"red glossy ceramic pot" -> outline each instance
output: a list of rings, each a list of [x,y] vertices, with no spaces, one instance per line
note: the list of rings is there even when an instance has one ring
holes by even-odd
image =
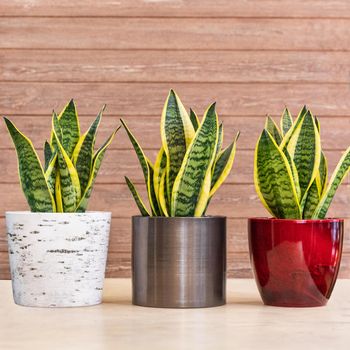
[[[330,297],[338,275],[342,251],[344,223],[342,219],[306,220],[295,220],[264,218],[250,218],[248,222],[250,257],[257,285],[264,304],[274,306],[297,307],[309,307],[325,305]]]

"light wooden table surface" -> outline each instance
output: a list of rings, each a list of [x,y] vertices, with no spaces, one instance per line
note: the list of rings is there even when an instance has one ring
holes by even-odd
[[[335,350],[350,349],[350,280],[338,280],[332,297],[327,307],[303,309],[280,308],[263,306],[253,280],[228,280],[228,302],[225,306],[206,309],[188,309],[184,310],[144,308],[131,305],[131,283],[129,279],[108,279],[105,284],[105,303],[99,306],[71,309],[50,309],[28,308],[13,305],[10,281],[0,281],[0,350],[42,349],[49,350],[98,350],[107,349],[120,350],[133,349],[142,350],[153,349],[170,350],[235,349],[240,350],[251,349],[258,350],[319,349]]]

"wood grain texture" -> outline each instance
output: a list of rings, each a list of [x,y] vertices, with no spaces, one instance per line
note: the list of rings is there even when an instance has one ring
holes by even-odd
[[[264,124],[265,114],[278,117],[286,104],[295,115],[304,103],[321,119],[323,145],[329,160],[330,170],[334,168],[342,152],[349,146],[350,134],[350,2],[346,0],[201,0],[103,0],[99,1],[85,0],[1,0],[0,8],[0,114],[10,117],[20,129],[32,139],[41,156],[43,142],[49,135],[52,108],[59,111],[70,98],[76,98],[83,131],[87,128],[103,104],[108,104],[97,141],[100,145],[123,116],[152,161],[160,145],[159,122],[163,104],[169,89],[174,87],[187,107],[193,107],[200,116],[211,102],[216,101],[219,115],[225,126],[225,145],[233,138],[237,130],[241,131],[235,163],[232,172],[211,203],[209,214],[228,215],[228,269],[230,277],[251,277],[246,227],[246,217],[267,215],[255,192],[253,184],[253,149]],[[139,213],[123,180],[124,175],[131,176],[145,198],[145,188],[138,162],[124,131],[120,130],[107,153],[90,201],[90,210],[111,210],[113,215],[107,276],[112,277],[130,277],[130,216]],[[4,125],[0,125],[0,189],[2,196],[0,207],[0,278],[8,278],[7,251],[4,211],[9,210],[24,210],[28,208],[18,182],[15,152]],[[348,177],[334,199],[329,215],[350,218],[350,181]],[[346,224],[341,277],[350,277],[350,224]]]
[[[54,0],[2,0],[0,4],[0,13],[9,16],[51,16],[55,17],[60,16],[70,17],[77,16],[86,16],[93,17],[97,16],[116,17],[130,16],[165,17],[284,17],[308,17],[306,18],[321,17],[330,18],[335,17],[346,18],[350,17],[350,3],[346,0],[278,0],[280,1],[272,0],[237,0],[233,1],[227,0],[218,0],[214,2],[210,0],[201,0],[200,3],[196,0],[173,0],[169,1],[159,0],[123,0],[113,1],[101,0],[97,1],[91,0],[75,0],[74,2],[67,0],[58,1]]]
[[[107,111],[118,117],[123,116],[158,115],[158,122],[169,88],[175,89],[186,106],[194,108],[200,116],[211,102],[216,101],[219,115],[247,117],[248,116],[259,116],[263,117],[268,113],[274,114],[281,113],[286,104],[295,115],[305,103],[317,116],[350,116],[350,84],[314,84],[296,83],[292,84],[274,83],[203,83],[108,83],[34,83],[0,82],[0,100],[1,114],[11,115],[15,114],[22,115],[41,115],[50,116],[52,108],[59,109],[72,97],[78,101],[79,114],[97,113],[104,102],[108,107]]]
[[[250,52],[242,51],[203,51],[199,54],[195,51],[162,51],[148,50],[140,54],[132,50],[99,52],[94,50],[81,51],[77,50],[5,50],[0,51],[0,59],[3,63],[0,72],[0,81],[55,82],[155,82],[234,82],[239,83],[246,82],[250,83],[259,82],[289,83],[293,82],[322,83],[348,83],[350,75],[350,67],[349,52],[320,52],[316,55],[312,52],[254,51]]]
[[[53,48],[66,49],[157,49],[198,50],[205,49],[256,50],[257,48],[267,50],[348,50],[350,46],[350,23],[348,19],[289,19],[249,18],[245,19],[227,18],[192,19],[180,18],[74,18],[74,20],[67,18],[58,18],[54,19],[42,17],[34,18],[24,17],[20,19],[10,18],[0,18],[0,28],[2,35],[0,48],[49,49]]]

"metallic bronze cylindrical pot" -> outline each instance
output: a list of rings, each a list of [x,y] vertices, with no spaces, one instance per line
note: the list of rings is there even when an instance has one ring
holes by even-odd
[[[226,298],[226,217],[151,217],[133,216],[132,221],[132,260],[133,304],[141,306],[176,308],[194,308],[219,306],[225,304]]]

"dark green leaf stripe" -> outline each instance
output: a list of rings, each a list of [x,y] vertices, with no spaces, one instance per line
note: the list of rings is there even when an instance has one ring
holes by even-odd
[[[193,137],[195,132],[191,121],[184,107],[174,91],[171,90],[165,103],[163,110],[161,121],[161,128],[162,144],[167,157],[167,176],[166,180],[167,186],[167,192],[169,196],[172,192],[173,185],[176,177],[181,167],[187,148]],[[167,201],[171,201],[170,196]]]
[[[19,175],[22,189],[24,193],[30,208],[34,212],[56,212],[55,203],[45,178],[44,173],[37,154],[34,149],[32,142],[16,128],[12,122],[6,118],[4,118],[6,125],[11,136],[16,149],[18,160]]]
[[[291,138],[288,144],[287,149],[294,162],[298,173],[300,190],[302,200],[306,191],[308,190],[316,176],[320,163],[321,151],[319,134],[313,117],[308,110],[299,128]]]
[[[46,171],[52,158],[53,153],[50,145],[47,140],[46,142],[45,140],[44,149],[44,163],[45,161],[44,171]]]
[[[125,176],[125,179],[128,187],[140,211],[142,216],[150,216],[150,214],[147,209],[137,191],[134,185],[129,178]]]
[[[286,135],[287,133],[291,128],[293,124],[293,120],[290,111],[287,109],[289,108],[285,108],[282,115],[281,120],[281,129],[282,135]]]
[[[60,176],[60,184],[62,197],[63,207],[64,212],[74,212],[78,203],[80,199],[81,193],[78,175],[74,166],[68,155],[65,151],[57,135],[58,118],[54,115],[53,122],[53,133],[56,138],[56,142],[58,147],[58,157],[57,159],[59,168]]]
[[[254,180],[257,193],[265,206],[273,216],[280,218],[301,219],[301,214],[296,191],[293,183],[292,174],[287,159],[267,130],[263,130],[258,142],[255,152],[254,171]]]
[[[199,122],[198,116],[196,114],[191,108],[190,111],[190,119],[192,123],[193,127],[195,131],[198,129],[200,123]]]
[[[325,191],[322,196],[320,201],[312,216],[313,219],[325,219],[326,215],[334,196],[339,186],[342,182],[348,173],[350,169],[350,146],[343,155],[340,160],[336,168],[333,173],[333,174]]]
[[[214,103],[208,109],[199,128],[198,129],[192,142],[187,152],[173,187],[171,209],[171,216],[201,216],[205,209],[209,198],[211,169],[215,156],[216,147],[218,139],[218,121]]]
[[[85,212],[88,204],[88,201],[91,195],[93,187],[95,181],[101,165],[104,157],[104,155],[108,147],[111,143],[115,135],[120,128],[119,126],[110,136],[106,141],[96,152],[93,158],[93,164],[91,173],[89,181],[87,186],[76,209],[76,212]]]
[[[271,134],[275,141],[278,145],[280,144],[282,140],[282,136],[281,133],[273,119],[269,116],[268,116],[266,120],[265,127],[266,130]]]
[[[74,164],[74,157],[73,159],[73,163],[75,166],[78,173],[82,193],[84,193],[89,180],[92,166],[92,161],[95,143],[96,137],[96,133],[101,120],[104,107],[89,128],[87,132],[82,136],[83,139],[81,143],[79,141],[77,148],[79,144],[79,150],[75,150],[73,154],[77,151],[76,160]]]
[[[62,111],[58,116],[59,123],[61,127],[63,139],[62,140],[62,145],[67,154],[70,159],[75,147],[80,137],[80,129],[78,117],[75,104],[73,98],[65,107]]]
[[[311,219],[314,212],[319,202],[320,198],[319,192],[317,186],[316,179],[315,179],[307,192],[307,195],[306,200],[304,205],[303,216],[304,219]]]

